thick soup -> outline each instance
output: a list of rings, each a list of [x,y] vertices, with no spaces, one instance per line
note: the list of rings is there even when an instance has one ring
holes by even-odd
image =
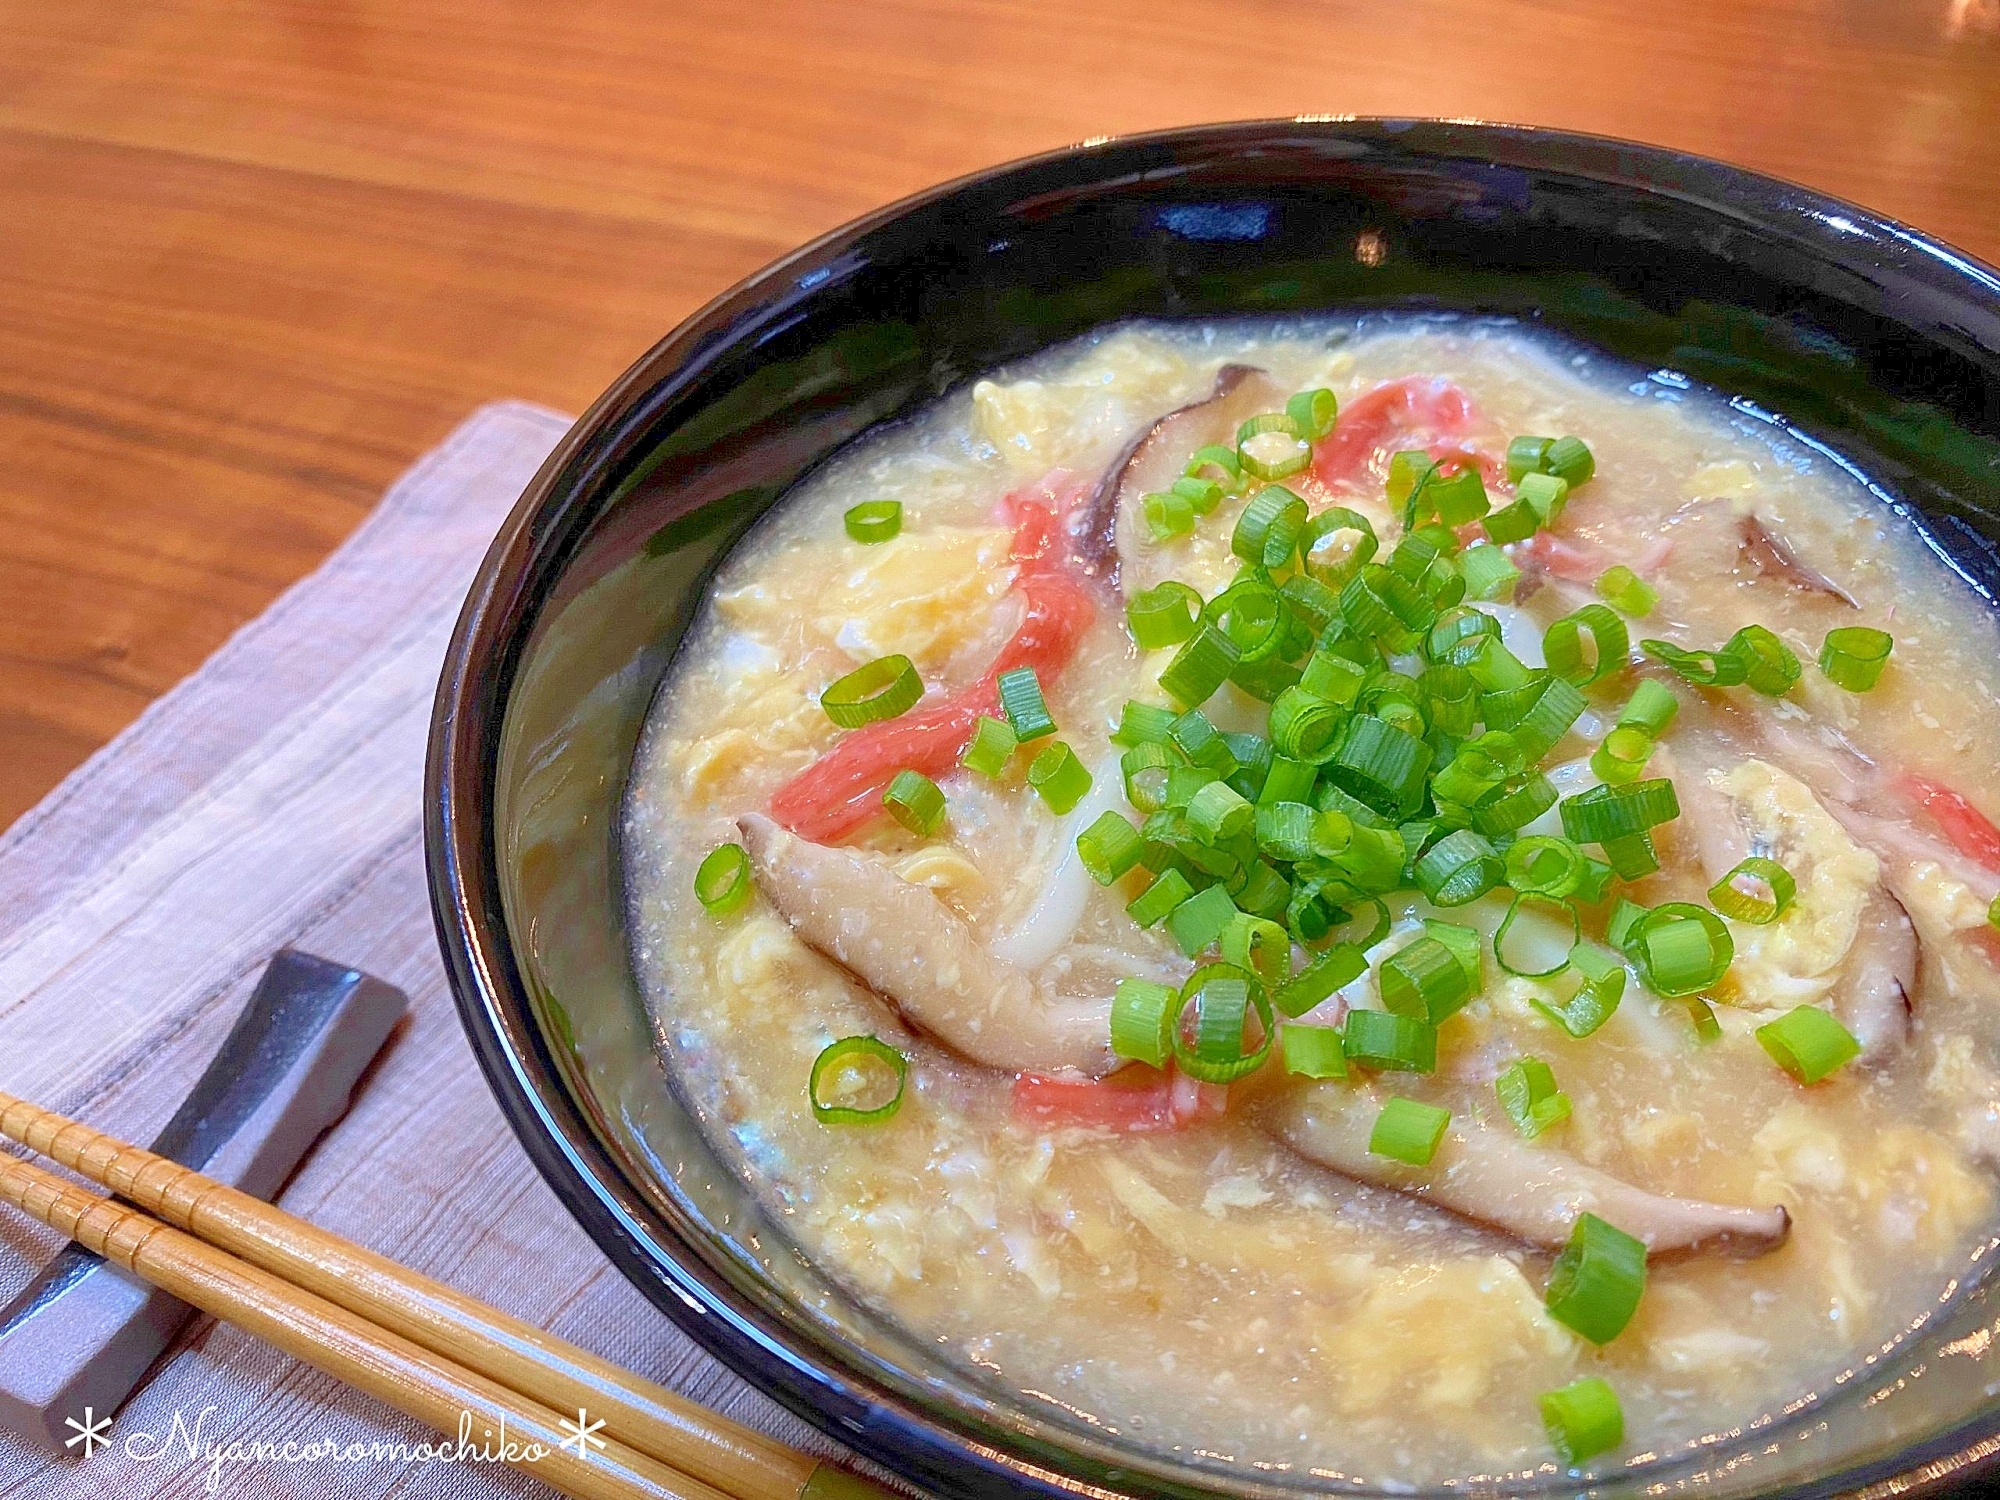
[[[1650,378],[1498,321],[1378,319],[1113,327],[988,378],[854,444],[791,494],[725,567],[659,698],[631,788],[626,838],[638,960],[675,1082],[805,1255],[905,1325],[1012,1388],[1133,1440],[1205,1463],[1409,1484],[1674,1456],[1820,1389],[1936,1304],[1992,1230],[2000,1131],[2000,831],[1995,625],[1971,594],[1840,464],[1663,372]]]

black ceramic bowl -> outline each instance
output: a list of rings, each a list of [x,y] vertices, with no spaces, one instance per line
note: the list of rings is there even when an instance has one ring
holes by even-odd
[[[719,555],[805,471],[870,424],[918,406],[971,375],[1113,319],[1366,307],[1446,308],[1517,314],[1657,368],[1723,388],[1756,413],[1850,458],[1989,599],[2000,577],[2000,276],[1908,227],[1786,184],[1674,152],[1538,130],[1366,119],[1235,124],[1084,145],[977,175],[897,204],[835,232],[728,291],[658,344],[590,408],[531,483],[482,565],[446,662],[430,749],[428,845],[436,917],[469,1038],[529,1154],[593,1239],[664,1312],[745,1376],[830,1433],[937,1491],[1286,1494],[1358,1488],[1352,1481],[1153,1454],[983,1379],[844,1299],[768,1227],[692,1126],[659,1071],[625,949],[615,819],[638,726]],[[1963,1478],[2000,1439],[1987,1343],[1995,1316],[1974,1268],[1924,1323],[1804,1404],[1690,1449],[1616,1465],[1596,1484],[1608,1492],[1815,1493]],[[1551,1467],[1476,1483],[1485,1492],[1576,1489]]]

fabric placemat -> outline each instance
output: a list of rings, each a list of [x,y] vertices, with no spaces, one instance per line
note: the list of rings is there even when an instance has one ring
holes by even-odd
[[[425,887],[420,801],[428,718],[445,646],[473,572],[502,519],[571,419],[510,401],[483,407],[398,482],[352,539],[0,837],[0,1086],[133,1140],[149,1140],[190,1090],[274,950],[288,944],[369,970],[408,991],[413,1015],[386,1050],[348,1116],[320,1143],[279,1199],[285,1208],[800,1446],[825,1454],[833,1446],[711,1360],[638,1294],[578,1229],[525,1157],[489,1093],[460,1029],[441,966]],[[315,1496],[474,1497],[551,1494],[538,1482],[492,1463],[414,1463],[370,1456],[373,1444],[421,1444],[429,1431],[232,1328],[200,1319],[119,1416],[110,1444],[90,1457],[48,1458],[0,1434],[0,1497]],[[0,1301],[12,1297],[57,1248],[54,1235],[0,1213]],[[337,1447],[343,1456],[290,1462],[266,1456],[287,1442]]]

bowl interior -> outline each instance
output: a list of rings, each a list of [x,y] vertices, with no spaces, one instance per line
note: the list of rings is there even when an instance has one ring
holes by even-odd
[[[714,1155],[662,1074],[626,955],[616,840],[618,806],[640,723],[718,557],[790,484],[849,438],[979,372],[1110,320],[1386,306],[1517,314],[1635,360],[1662,382],[1705,381],[1735,396],[1746,419],[1775,422],[1850,459],[1989,600],[2000,583],[2000,282],[1981,265],[1863,211],[1711,163],[1615,142],[1493,127],[1368,121],[1223,126],[1075,149],[953,184],[840,231],[724,296],[648,355],[587,416],[537,479],[484,567],[447,669],[433,754],[432,860],[444,942],[475,1046],[531,1156],[625,1272],[695,1335],[812,1420],[941,1492],[997,1494],[1007,1487],[1276,1494],[1357,1487],[1343,1476],[1169,1463],[984,1380],[842,1296],[774,1230]],[[1979,1459],[1994,1424],[1986,1351],[1994,1320],[1974,1265],[1931,1319],[1812,1398],[1683,1452],[1649,1455],[1596,1481],[1601,1488],[1815,1493],[1913,1473],[1940,1479]],[[1483,1491],[1574,1489],[1553,1467],[1479,1479]]]

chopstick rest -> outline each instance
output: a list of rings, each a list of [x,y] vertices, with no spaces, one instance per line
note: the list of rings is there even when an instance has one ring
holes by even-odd
[[[157,1137],[152,1150],[262,1199],[276,1192],[314,1141],[346,1111],[355,1086],[408,1006],[403,992],[357,970],[290,949],[272,958],[247,1005],[190,1095]],[[72,1243],[0,1315],[0,1424],[39,1447],[59,1452],[88,1407],[100,1418],[116,1411],[193,1312],[186,1304]]]

